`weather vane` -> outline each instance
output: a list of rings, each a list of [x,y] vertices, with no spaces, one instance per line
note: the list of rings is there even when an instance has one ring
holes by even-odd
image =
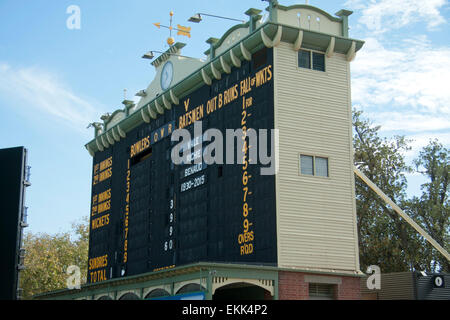
[[[186,36],[190,38],[191,36],[190,32],[192,27],[188,27],[182,26],[178,24],[176,29],[173,26],[173,16],[174,14],[172,10],[170,13],[170,26],[166,26],[161,24],[162,23],[154,23],[155,27],[162,28],[160,27],[166,28],[170,30],[170,35],[168,39],[167,40],[168,45],[171,46],[175,43],[175,39],[172,36],[172,31],[174,30],[178,31],[177,35],[179,35]]]

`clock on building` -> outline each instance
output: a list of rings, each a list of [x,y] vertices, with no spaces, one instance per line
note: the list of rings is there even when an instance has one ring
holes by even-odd
[[[168,89],[170,86],[172,82],[173,76],[173,65],[169,60],[164,66],[162,70],[161,77],[161,87],[164,91]]]

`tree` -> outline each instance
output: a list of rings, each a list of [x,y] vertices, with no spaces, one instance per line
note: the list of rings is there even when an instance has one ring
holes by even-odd
[[[449,180],[450,158],[449,150],[436,140],[430,142],[419,154],[418,158],[414,160],[417,172],[427,177],[428,181],[421,186],[422,194],[420,198],[414,197],[408,202],[407,207],[408,212],[425,230],[429,234],[446,250],[450,252],[450,219],[449,194]],[[423,270],[433,272],[437,271],[450,272],[450,262],[446,259],[423,239],[419,239],[423,244],[423,253],[426,257],[426,262],[423,267]]]
[[[409,141],[402,136],[396,136],[391,139],[379,137],[380,126],[373,126],[371,122],[363,117],[361,111],[354,111],[353,116],[354,135],[355,163],[364,174],[371,180],[389,197],[402,208],[429,234],[442,246],[449,252],[450,246],[450,214],[448,196],[450,152],[437,141],[433,141],[421,151],[414,163],[417,172],[426,176],[429,181],[422,185],[422,196],[406,199],[406,192],[407,182],[405,174],[414,170],[404,162],[404,152],[410,150]],[[355,183],[356,191],[357,216],[361,269],[365,270],[369,265],[378,265],[384,273],[414,270],[432,271],[450,271],[450,263],[396,213],[374,192],[362,180],[356,179]]]
[[[361,267],[364,272],[369,265],[378,265],[383,272],[397,272],[406,271],[414,267],[417,262],[415,251],[419,245],[413,234],[412,228],[396,213],[374,192],[361,180],[355,179],[357,212],[357,225],[359,237],[360,259]],[[382,138],[379,135],[380,126],[373,126],[369,120],[363,118],[361,111],[354,111],[353,115],[355,162],[359,169],[382,190],[388,197],[401,206],[405,203],[407,182],[405,174],[411,171],[410,167],[406,165],[403,154],[410,149],[408,145],[409,141],[402,136],[396,136],[392,139]]]
[[[71,265],[79,266],[81,271],[81,281],[82,285],[86,281],[87,271],[89,225],[85,217],[81,222],[72,224],[72,232],[61,233],[56,235],[40,234],[27,233],[24,238],[24,247],[26,254],[24,262],[26,269],[20,273],[20,286],[23,290],[23,299],[31,299],[33,295],[45,292],[53,291],[66,288],[66,283],[67,277],[66,270]]]

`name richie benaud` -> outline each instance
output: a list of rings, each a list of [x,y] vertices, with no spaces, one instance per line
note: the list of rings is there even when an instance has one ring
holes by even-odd
[[[185,315],[207,315],[212,318],[218,313],[224,313],[224,312],[228,315],[267,315],[267,305],[226,305],[226,309],[220,309],[217,307],[199,307],[191,305],[183,307],[182,314]]]

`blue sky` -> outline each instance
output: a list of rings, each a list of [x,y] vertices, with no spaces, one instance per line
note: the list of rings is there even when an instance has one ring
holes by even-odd
[[[198,11],[246,20],[244,13],[250,7],[264,9],[268,4],[259,0],[247,1],[207,1],[83,0],[60,1],[48,0],[0,0],[0,116],[3,121],[0,130],[0,148],[23,145],[30,150],[29,162],[32,167],[32,187],[28,189],[26,202],[29,207],[29,231],[53,233],[69,230],[71,222],[89,214],[92,159],[83,146],[93,137],[93,131],[86,129],[88,123],[98,120],[101,115],[119,109],[126,88],[130,99],[138,91],[147,87],[154,76],[153,67],[140,56],[150,50],[166,51],[168,31],[154,27],[153,22],[168,23],[170,10],[175,11],[174,22],[192,26],[192,38],[175,38],[188,44],[183,51],[184,55],[201,58],[208,46],[204,41],[210,37],[219,37],[235,23],[206,17],[201,24],[187,24],[187,19]],[[446,146],[450,146],[450,53],[449,30],[450,6],[447,0],[347,0],[343,1],[311,0],[310,4],[333,14],[344,7],[355,12],[350,18],[350,36],[367,42],[352,65],[353,106],[363,110],[377,124],[383,125],[383,135],[403,134],[414,140],[412,144],[413,150],[405,155],[410,162],[431,138],[437,138]],[[69,30],[65,24],[69,16],[66,11],[71,4],[81,8],[81,30]],[[423,181],[419,175],[408,175],[409,194],[417,194]],[[305,1],[280,0],[281,5],[291,5]]]

